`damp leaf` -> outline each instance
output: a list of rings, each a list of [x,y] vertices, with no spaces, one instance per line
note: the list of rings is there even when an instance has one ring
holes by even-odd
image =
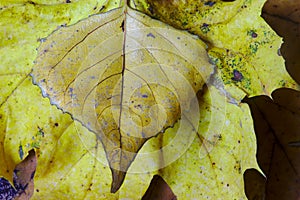
[[[142,145],[150,138],[164,131],[169,127],[173,127],[180,118],[194,108],[190,103],[212,73],[213,68],[209,61],[204,43],[191,35],[173,28],[125,6],[102,14],[92,16],[72,26],[60,28],[47,38],[41,45],[31,74],[35,83],[41,88],[44,96],[49,98],[51,103],[70,115],[88,129],[96,134],[103,144],[112,173],[113,179],[111,191],[116,192],[121,185],[128,169]]]

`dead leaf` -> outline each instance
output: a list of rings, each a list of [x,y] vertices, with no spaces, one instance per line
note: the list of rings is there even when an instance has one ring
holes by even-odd
[[[263,19],[260,14],[264,1],[260,0],[255,0],[251,1],[245,0],[238,0],[231,2],[225,2],[221,0],[215,1],[211,3],[200,1],[162,1],[162,6],[158,0],[148,0],[146,4],[140,3],[138,8],[152,15],[169,24],[189,31],[196,34],[208,44],[208,51],[210,57],[218,69],[218,76],[224,83],[223,91],[229,98],[231,102],[234,98],[238,103],[247,95],[249,97],[262,94],[270,95],[273,90],[279,87],[284,87],[299,88],[293,79],[289,76],[284,67],[284,59],[277,53],[282,41]]]
[[[300,93],[297,91],[289,89],[278,89],[272,93],[273,101],[268,97],[265,96],[255,97],[246,100],[250,107],[254,121],[255,130],[258,142],[258,150],[257,157],[260,166],[267,178],[266,185],[266,199],[282,199],[282,197],[289,199],[300,199],[300,182],[299,171],[300,167],[299,152],[300,149],[293,145],[300,140],[298,132],[299,131],[300,111]]]
[[[145,172],[138,174],[134,170],[126,175],[125,182],[120,191],[114,194],[109,193],[110,172],[104,163],[105,156],[104,151],[95,136],[69,117],[50,105],[48,99],[43,99],[37,87],[33,86],[30,79],[25,78],[31,68],[31,62],[35,56],[35,49],[39,41],[57,27],[70,21],[74,22],[98,11],[102,5],[92,0],[87,1],[72,1],[72,7],[59,9],[61,6],[34,5],[30,3],[15,6],[11,5],[1,11],[1,19],[10,23],[1,24],[2,31],[0,33],[5,33],[1,41],[4,47],[0,49],[1,63],[0,68],[4,78],[0,88],[1,114],[0,157],[7,161],[8,166],[0,167],[1,174],[7,175],[6,170],[14,170],[8,167],[19,160],[19,146],[22,145],[24,152],[33,144],[39,143],[40,147],[37,152],[39,164],[35,178],[35,191],[33,199],[140,199],[146,190],[153,174],[160,174],[169,184],[172,189],[180,199],[204,198],[217,199],[246,199],[243,188],[243,172],[248,168],[257,168],[255,156],[256,150],[256,142],[249,110],[246,104],[219,103],[228,89],[220,87],[204,94],[203,103],[201,100],[201,121],[196,139],[186,151],[182,152],[181,147],[170,152],[180,154],[180,159],[159,171],[151,172]],[[160,165],[160,159],[153,159],[151,163],[139,162],[142,153],[159,148],[170,141],[176,132],[177,123],[174,128],[168,129],[166,133],[152,138],[143,146],[129,170],[134,168],[148,166],[154,163]],[[275,68],[283,63],[280,56],[274,60],[270,54],[276,54],[276,47],[268,54],[266,61]],[[243,72],[239,71],[242,75],[233,70],[228,75],[229,81],[238,80],[242,77],[246,77]],[[41,128],[44,133],[44,137],[35,137]],[[261,11],[260,6],[254,8],[256,17]],[[201,29],[206,32],[211,27],[204,24]],[[239,20],[251,19],[256,20],[254,16],[250,15]],[[225,31],[230,32],[232,28],[238,32],[233,23],[230,30],[225,27]],[[168,152],[163,152],[164,160],[169,158]],[[260,57],[260,63],[264,63],[265,57]],[[247,9],[242,9],[245,15],[249,13]],[[21,24],[28,19],[30,24]],[[258,4],[246,4],[251,7]],[[214,36],[223,36],[222,32]],[[233,56],[237,51],[230,51]],[[240,80],[236,81],[237,85],[241,84]],[[97,6],[97,10],[93,10],[93,6]],[[221,43],[233,42],[225,40]],[[53,1],[47,1],[50,5]],[[210,39],[206,43],[210,45]],[[211,99],[207,97],[212,94]],[[270,73],[266,73],[270,78]],[[245,96],[243,91],[241,96]]]
[[[266,199],[265,197],[266,195],[265,193],[266,189],[265,187],[266,183],[266,178],[259,172],[255,169],[248,169],[244,172],[245,188],[245,193],[248,199],[249,200],[259,200]]]
[[[155,175],[152,179],[148,189],[142,198],[142,200],[174,200],[178,199],[176,197],[168,185],[159,175]]]
[[[36,169],[37,163],[36,159],[35,152],[36,151],[33,150],[29,151],[29,155],[19,164],[16,167],[14,171],[14,187],[17,189],[18,193],[15,199],[16,200],[29,200],[33,194],[34,190],[34,177]]]
[[[179,31],[125,6],[106,13],[93,16],[73,26],[62,28],[55,32],[42,43],[32,74],[35,83],[40,86],[45,97],[50,97],[51,103],[69,114],[98,136],[104,147],[113,176],[112,192],[116,192],[123,182],[126,172],[142,145],[150,138],[172,126],[183,116],[189,115],[190,110],[194,111],[198,105],[190,105],[198,92],[213,71],[212,65],[208,61],[208,57],[203,42],[184,32]]]
[[[300,9],[300,5],[299,1],[292,1],[272,0],[268,0],[264,6],[262,16],[267,22],[277,33],[279,35],[283,38],[284,42],[281,47],[280,52],[286,61],[286,69],[298,84],[300,83],[300,62],[299,58],[300,44],[299,36],[300,38],[300,25],[299,27],[300,19],[299,15]]]
[[[37,164],[36,161],[35,151],[31,150],[28,155],[22,162],[18,164],[14,170],[14,174],[13,181],[14,186],[10,186],[12,185],[5,179],[1,179],[0,196],[1,194],[0,199],[4,199],[6,200],[10,199],[19,200],[29,200],[32,195],[33,195],[34,189],[34,176]]]
[[[15,188],[11,185],[9,181],[3,178],[0,178],[0,199],[3,200],[13,200],[16,194],[16,192]]]

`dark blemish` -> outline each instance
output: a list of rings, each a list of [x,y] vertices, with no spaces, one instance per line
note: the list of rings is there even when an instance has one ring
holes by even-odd
[[[36,192],[39,192],[39,189],[36,189]]]
[[[147,98],[149,96],[145,94],[144,95],[143,93],[142,98]]]
[[[242,74],[242,73],[235,69],[233,71],[233,75],[232,80],[240,82],[238,81],[242,81],[243,77],[244,78]]]
[[[148,37],[150,37],[155,38],[155,37],[152,33],[148,33],[147,36]]]
[[[253,31],[251,34],[252,39],[253,38],[256,38],[258,36],[256,32]]]
[[[99,10],[99,12],[105,9],[105,6],[102,6]]]
[[[217,164],[214,162],[211,164],[214,166]]]
[[[203,22],[202,27],[208,27],[210,25],[205,23],[204,23]]]
[[[133,106],[136,108],[142,108],[142,105],[140,104]]]
[[[66,0],[66,3],[71,3],[71,0]]]
[[[20,143],[19,148],[19,156],[22,161],[24,154],[22,145]]]
[[[44,137],[44,133],[43,129],[38,126],[38,135],[42,135],[40,136]]]
[[[56,122],[54,125],[57,127],[60,125]]]
[[[253,30],[251,30],[247,32],[247,35],[251,36],[253,38],[257,38],[258,34]]]
[[[28,1],[29,4],[36,5],[36,3],[32,1]]]
[[[280,56],[282,56],[280,48],[277,50],[277,55]]]
[[[240,143],[240,140],[238,140],[238,143]]]
[[[204,3],[204,5],[212,7],[216,2],[212,1],[208,1]]]
[[[46,41],[48,39],[44,38],[40,38],[36,41],[42,42],[42,43]]]
[[[149,6],[148,9],[148,10],[153,16],[154,12],[153,7]]]
[[[33,179],[35,174],[35,171],[33,171],[31,175],[31,178],[29,179]]]
[[[178,37],[176,38],[179,40],[182,38]]]
[[[225,185],[228,187],[229,187],[229,184]]]
[[[206,34],[207,33],[210,31],[209,25],[205,23],[204,22],[200,28],[202,32]]]
[[[120,24],[120,28],[122,28],[123,33],[124,31],[124,21],[123,19],[121,26]]]

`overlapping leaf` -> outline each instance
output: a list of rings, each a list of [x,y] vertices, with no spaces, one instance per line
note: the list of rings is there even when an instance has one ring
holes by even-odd
[[[120,186],[127,170],[141,147],[147,140],[175,124],[185,113],[195,109],[190,103],[213,71],[212,65],[208,61],[208,57],[205,50],[205,45],[199,40],[186,33],[174,29],[145,15],[138,13],[125,6],[103,14],[93,16],[70,27],[62,28],[55,32],[42,43],[32,74],[35,83],[40,86],[45,96],[49,97],[52,103],[62,110],[71,114],[73,118],[81,122],[85,127],[97,134],[104,146],[113,175],[112,191],[115,192]]]
[[[5,71],[6,81],[1,82],[4,93],[1,92],[1,115],[1,158],[5,159],[9,165],[0,166],[1,174],[10,174],[5,171],[11,169],[11,164],[19,160],[19,147],[22,143],[24,153],[38,143],[40,148],[38,152],[38,166],[35,180],[36,186],[33,199],[120,199],[124,198],[139,199],[145,191],[151,179],[152,175],[148,173],[140,174],[128,174],[122,189],[116,194],[109,194],[109,170],[95,159],[98,155],[105,156],[95,136],[80,126],[75,126],[71,119],[66,115],[61,114],[55,107],[51,107],[46,99],[41,98],[36,87],[32,86],[29,80],[24,78],[30,69],[38,39],[49,32],[49,23],[57,26],[68,22],[68,13],[72,23],[85,15],[77,14],[88,10],[89,6],[84,6],[77,2],[69,4],[73,9],[64,9],[60,12],[58,7],[43,5],[41,12],[33,12],[32,8],[38,9],[42,8],[31,3],[25,3],[25,8],[21,6],[12,7],[3,11],[6,20],[11,19],[10,24],[15,24],[16,19],[29,19],[31,15],[36,16],[30,20],[34,25],[31,29],[25,24],[17,24],[13,30],[7,29],[4,39],[16,35],[12,41],[4,40],[6,48],[1,50],[3,56],[1,70]],[[227,86],[210,90],[210,94],[214,92],[209,101],[205,92],[201,106],[201,125],[198,132],[205,135],[206,141],[215,141],[212,146],[208,143],[208,149],[203,149],[200,145],[204,142],[202,135],[195,141],[181,159],[164,169],[158,171],[164,178],[178,197],[184,199],[199,198],[199,195],[208,198],[223,199],[235,197],[244,199],[242,173],[248,167],[258,167],[255,163],[255,141],[249,112],[244,104],[240,108],[232,104],[224,105],[217,102],[211,103],[211,99],[221,100],[224,96],[220,94],[237,94],[233,91],[239,91],[236,100],[245,95],[236,85],[243,84],[239,81],[233,81],[234,76],[232,69],[223,80],[228,80],[232,86],[230,93]],[[219,4],[237,6],[234,13],[220,12],[229,16],[224,20],[216,19],[224,31],[216,34],[214,41],[224,45],[235,40],[224,37],[222,41],[217,39],[224,34],[234,30],[236,36],[240,29],[234,26],[246,19],[250,24],[258,18],[262,1],[246,1],[241,5],[241,1],[227,2],[215,1]],[[277,51],[275,47],[271,50],[264,54],[258,51],[256,55],[267,55],[267,62],[275,63],[267,66],[277,71],[284,61],[278,55],[277,59],[273,59]],[[150,145],[159,146],[173,136],[173,129],[168,129],[169,131],[161,137],[150,139],[139,152],[143,153]],[[213,52],[224,56],[229,55],[232,61],[238,51],[228,51],[221,46],[215,45],[220,48]],[[236,13],[237,10],[242,11],[243,15],[239,15],[229,28],[224,27]],[[148,163],[138,162],[143,160],[137,155],[136,161],[131,168],[147,166]],[[201,24],[201,31],[212,30],[212,25]],[[212,43],[212,39],[202,33],[201,37]],[[264,62],[264,56],[260,56],[258,67]],[[96,10],[90,9],[92,14],[102,5],[95,4]],[[10,13],[19,13],[18,17],[9,17]],[[255,41],[249,33],[245,38]],[[49,16],[67,16],[60,18],[49,18]],[[274,43],[278,46],[278,39],[275,35]],[[263,64],[260,69],[268,74]],[[48,19],[37,23],[35,19]],[[12,76],[21,77],[14,82]],[[164,157],[169,158],[168,152],[164,152]],[[238,6],[247,5],[241,10]],[[5,56],[4,52],[9,53],[10,57]],[[87,146],[82,144],[81,139],[86,144],[90,142]],[[208,4],[206,8],[215,8]],[[53,13],[45,16],[45,12]],[[263,23],[260,19],[258,27]],[[248,73],[241,72],[244,77]],[[90,6],[94,1],[88,1]],[[220,68],[227,65],[221,64]],[[4,23],[2,27],[8,27]],[[209,31],[211,35],[215,31]],[[15,44],[14,48],[9,44]],[[213,83],[219,83],[218,79]],[[44,31],[42,35],[39,31]],[[247,66],[252,66],[248,62]]]
[[[140,3],[138,8],[168,23],[183,29],[186,29],[198,35],[206,41],[209,45],[209,54],[218,68],[218,76],[224,82],[227,96],[231,96],[239,102],[245,95],[252,96],[262,94],[270,95],[273,90],[279,87],[289,87],[296,88],[298,87],[285,70],[284,65],[284,61],[280,55],[279,49],[281,44],[281,40],[276,34],[264,21],[260,16],[261,10],[265,0],[238,0],[231,2],[222,1],[220,0],[213,3],[205,3],[191,0],[180,3],[176,1],[167,2],[163,1],[164,6],[162,6],[155,0],[147,0],[148,4],[143,6]],[[221,12],[224,16],[220,17],[220,20],[215,21]]]

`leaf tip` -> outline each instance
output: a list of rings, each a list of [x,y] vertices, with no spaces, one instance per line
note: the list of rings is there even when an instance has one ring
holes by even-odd
[[[112,180],[111,189],[111,193],[116,193],[118,191],[122,184],[126,175],[126,172],[121,171],[117,170],[111,169],[112,173]]]

